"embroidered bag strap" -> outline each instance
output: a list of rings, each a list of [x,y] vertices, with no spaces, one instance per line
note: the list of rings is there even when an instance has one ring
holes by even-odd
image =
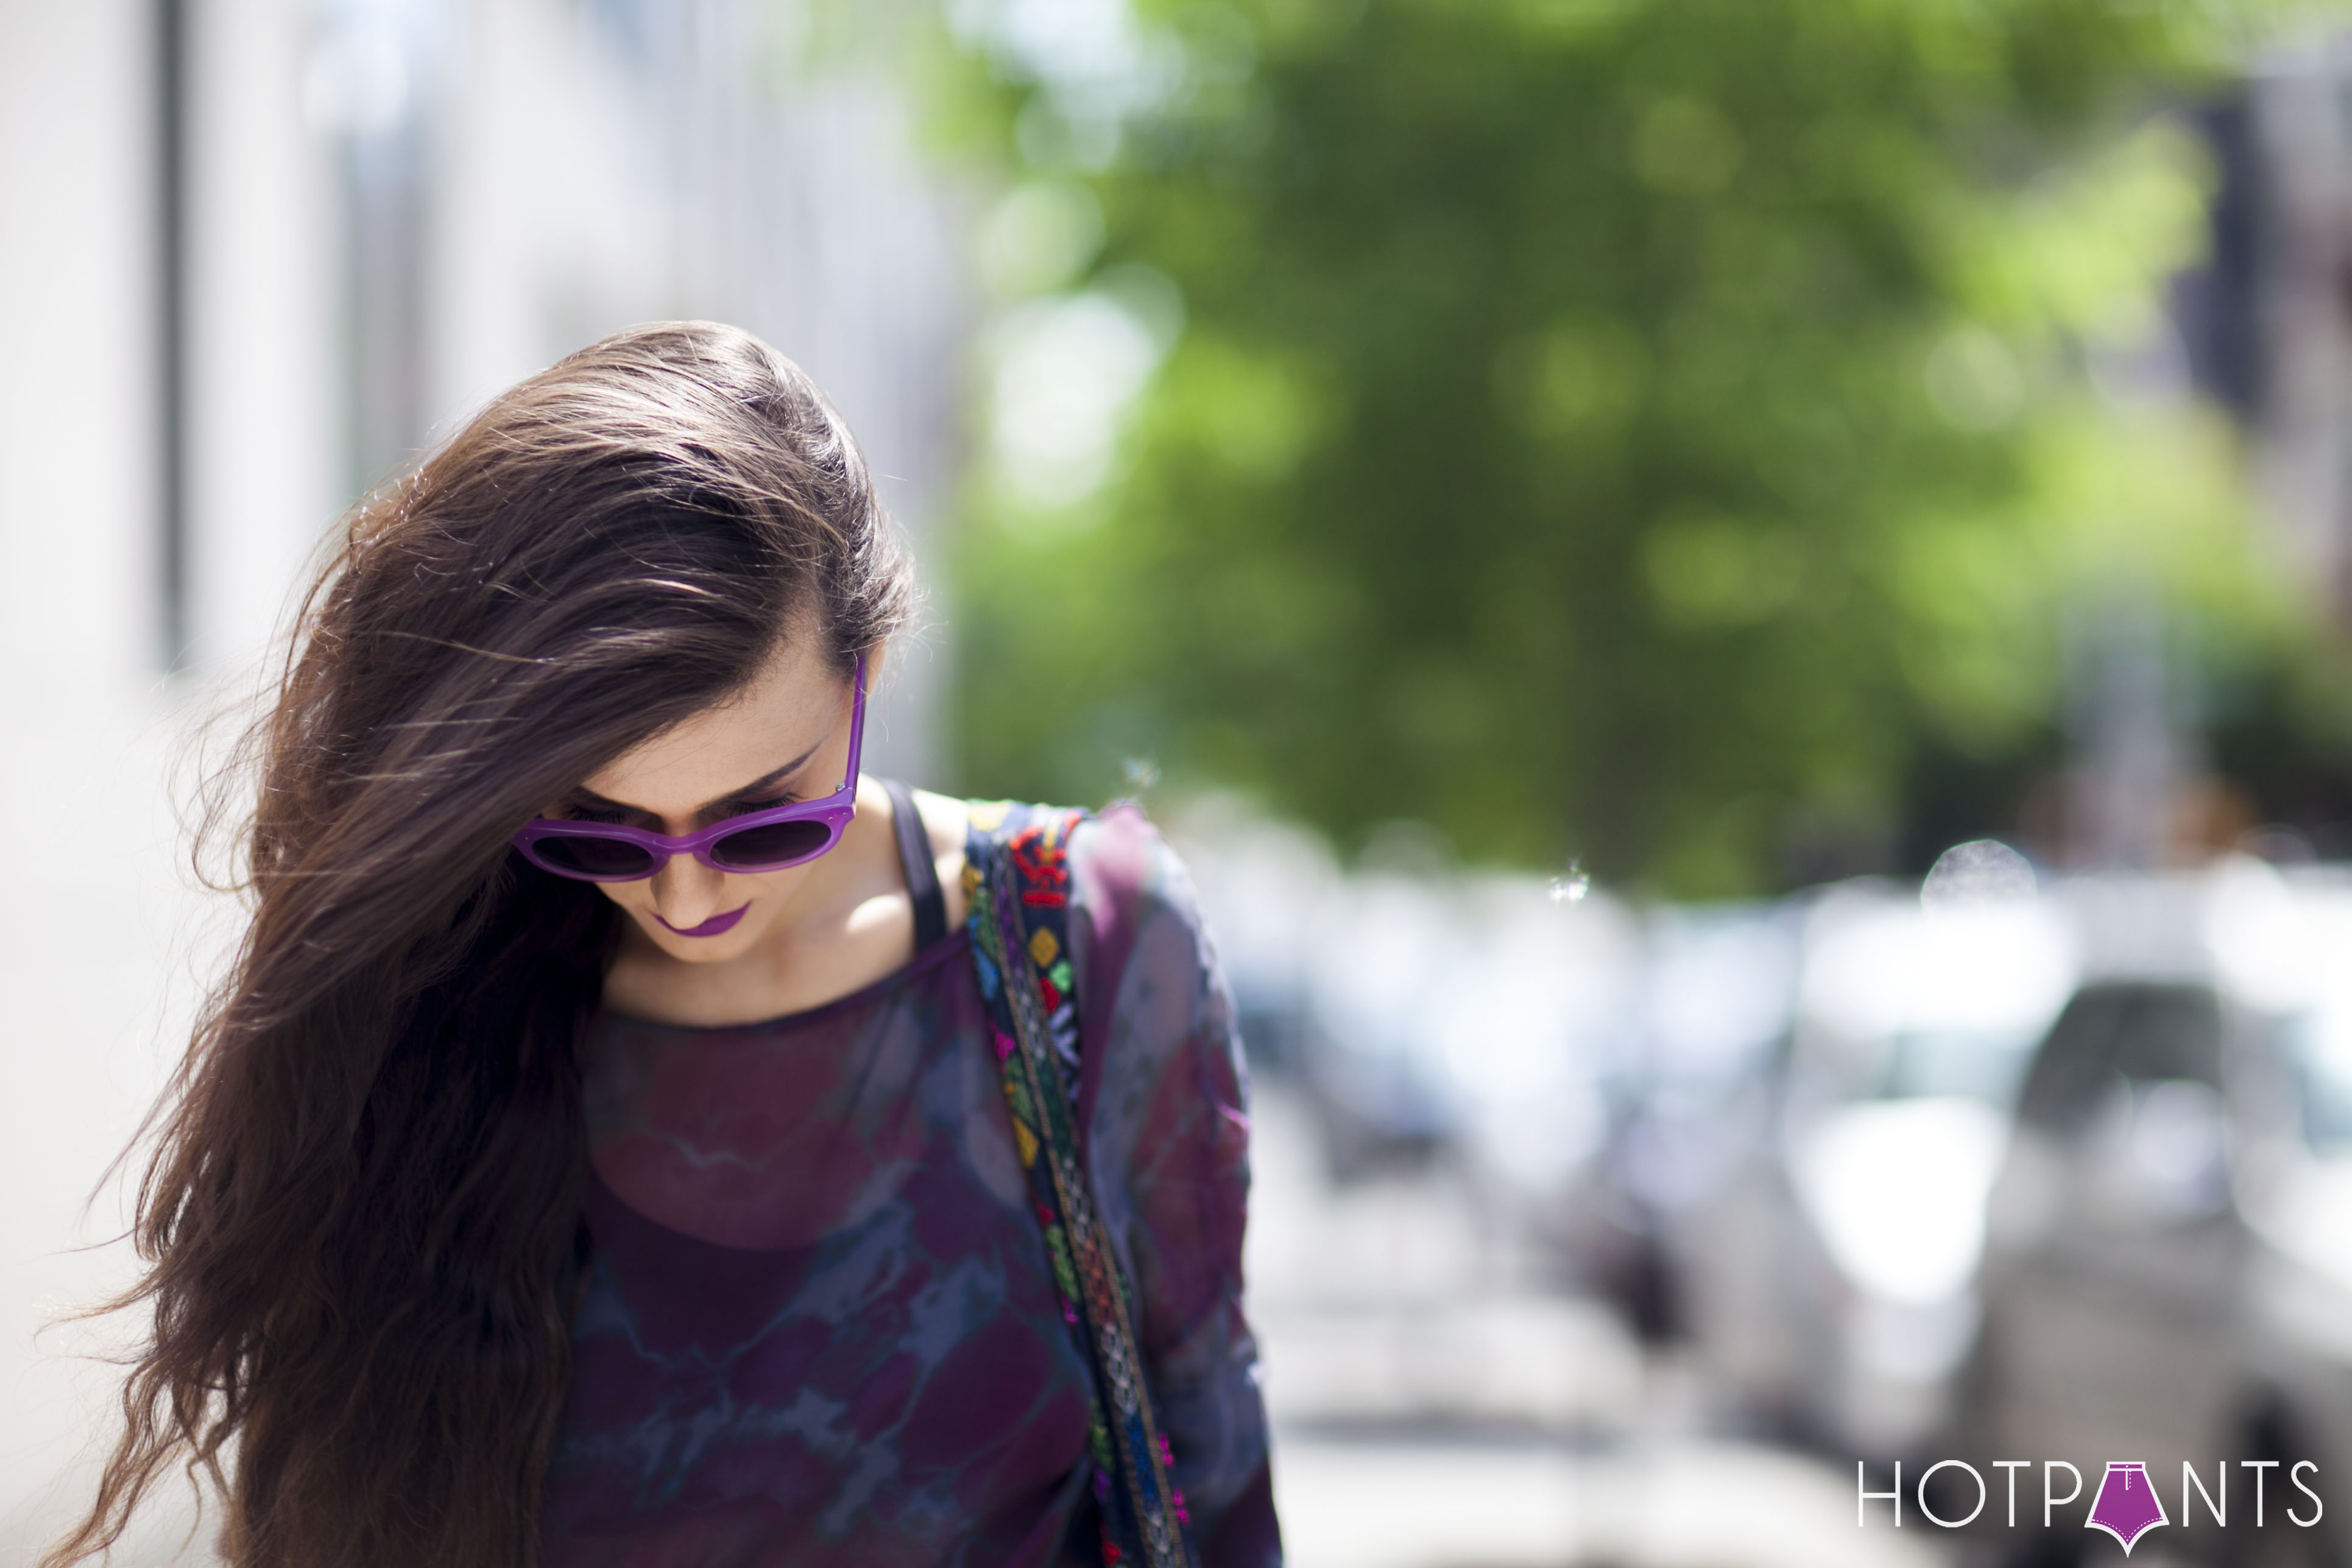
[[[1084,813],[992,804],[973,805],[964,876],[973,952],[1020,1159],[1026,1172],[1064,1310],[1094,1370],[1096,1389],[1089,1432],[1107,1568],[1192,1568],[1183,1502],[1170,1476],[1173,1460],[1153,1408],[1138,1349],[1131,1294],[1097,1210],[1076,1132],[1080,1034],[1068,939],[1070,884],[1066,846]]]

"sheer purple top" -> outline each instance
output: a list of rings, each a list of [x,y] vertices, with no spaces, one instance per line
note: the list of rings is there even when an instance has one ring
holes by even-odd
[[[1084,1447],[1090,1370],[1059,1308],[999,1088],[966,933],[960,930],[921,950],[909,966],[824,1008],[728,1029],[661,1026],[601,1012],[583,1044],[593,1173],[588,1216],[595,1259],[573,1333],[574,1377],[546,1484],[542,1536],[547,1568],[877,1568],[1096,1563],[1100,1554]],[[1245,1087],[1230,1003],[1181,867],[1138,812],[1110,811],[1073,838],[1074,920],[1085,1059],[1079,1111],[1101,1205],[1137,1294],[1139,1340],[1204,1568],[1273,1568],[1280,1562],[1255,1345],[1241,1310],[1241,1249],[1247,1184]]]

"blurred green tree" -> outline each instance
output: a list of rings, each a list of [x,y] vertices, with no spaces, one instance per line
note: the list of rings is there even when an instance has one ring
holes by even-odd
[[[1236,785],[1350,840],[1387,818],[1431,822],[1467,857],[1541,866],[1578,856],[1598,874],[1687,896],[1755,892],[1787,879],[1792,843],[1885,840],[1897,827],[1906,772],[1923,751],[1992,763],[2046,744],[2056,703],[2059,605],[2084,583],[2127,565],[2205,620],[2215,647],[2286,635],[2244,531],[2229,430],[2151,369],[2165,281],[2202,247],[2208,159],[2163,107],[2206,89],[2232,53],[2231,10],[2146,0],[1265,0],[1147,6],[1095,49],[1022,42],[1013,5],[959,8],[965,42],[992,67],[1013,186],[982,228],[982,261],[1009,299],[991,355],[994,423],[954,571],[963,783],[984,792],[1095,799],[1119,788],[1122,759],[1152,758],[1173,784]]]

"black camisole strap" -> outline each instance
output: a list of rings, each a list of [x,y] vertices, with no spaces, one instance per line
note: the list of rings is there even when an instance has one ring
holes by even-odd
[[[913,908],[916,952],[919,953],[947,935],[946,907],[928,836],[908,785],[896,781],[883,780],[882,784],[890,800],[898,853]]]

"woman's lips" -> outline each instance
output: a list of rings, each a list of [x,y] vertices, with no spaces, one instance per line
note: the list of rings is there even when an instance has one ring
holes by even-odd
[[[656,919],[677,935],[698,938],[716,936],[732,929],[749,909],[748,903],[732,910],[714,916],[693,928],[682,928],[673,925],[656,912]]]

